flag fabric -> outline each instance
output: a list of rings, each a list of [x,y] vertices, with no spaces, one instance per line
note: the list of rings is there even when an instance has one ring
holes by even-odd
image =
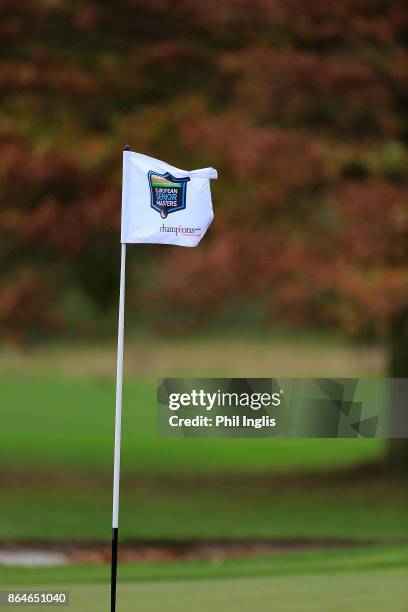
[[[190,171],[184,171],[159,160],[134,152],[124,150],[123,155],[122,216],[121,233],[121,243],[157,243],[193,247],[197,245],[206,232],[213,219],[213,212],[210,187],[210,179],[217,179],[217,172],[213,167]]]

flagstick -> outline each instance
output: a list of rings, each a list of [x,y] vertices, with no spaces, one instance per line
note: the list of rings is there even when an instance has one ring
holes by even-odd
[[[114,466],[113,483],[113,504],[112,527],[112,547],[111,570],[111,612],[115,612],[116,607],[117,556],[118,548],[118,526],[119,504],[120,472],[121,444],[121,423],[122,401],[123,364],[124,342],[124,325],[125,303],[125,278],[126,256],[126,244],[122,243],[121,248],[120,294],[119,302],[118,338],[117,353],[116,401],[115,418]]]

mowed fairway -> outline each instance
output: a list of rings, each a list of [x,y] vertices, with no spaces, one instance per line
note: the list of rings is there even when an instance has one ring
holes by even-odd
[[[224,559],[156,562],[119,563],[118,612],[154,612],[188,610],[196,612],[344,612],[406,612],[408,564],[407,538],[408,534],[408,500],[406,483],[386,472],[377,471],[369,466],[381,457],[385,447],[383,440],[185,439],[161,439],[156,434],[156,382],[152,375],[157,355],[148,352],[145,359],[138,353],[135,361],[142,364],[143,378],[136,378],[137,367],[127,374],[124,391],[122,483],[120,537],[122,542],[134,540],[242,539],[249,538],[307,542],[306,551],[289,552],[285,547],[276,555]],[[11,359],[0,361],[1,406],[0,452],[2,500],[0,511],[0,541],[21,545],[64,547],[64,541],[79,542],[93,540],[109,545],[110,536],[114,401],[114,359],[110,365],[98,351],[87,356],[46,353],[23,357],[23,368]],[[283,353],[278,351],[267,366],[268,346],[250,344],[239,353],[241,372],[232,365],[214,372],[199,371],[192,354],[168,351],[175,363],[189,363],[186,370],[175,372],[161,365],[160,375],[222,374],[227,375],[349,375],[361,356],[348,349],[337,351],[292,347],[278,366]],[[32,568],[0,566],[0,589],[69,590],[72,612],[98,612],[109,609],[109,564]],[[362,355],[366,373],[379,373],[377,357]],[[226,357],[238,354],[229,348],[222,353]],[[257,369],[255,355],[262,355],[261,367]],[[221,344],[213,349],[220,359]],[[340,543],[349,543],[345,548],[332,548]],[[289,369],[296,358],[298,370]],[[307,362],[309,372],[298,369]],[[316,361],[304,358],[314,354]],[[366,467],[353,469],[362,462]]]
[[[157,479],[123,479],[122,483],[120,532],[122,540],[183,540],[191,538],[217,538],[240,539],[244,538],[305,539],[311,540],[334,539],[339,540],[395,542],[408,539],[408,495],[406,483],[386,475],[364,474],[350,482],[348,475],[338,477],[322,474],[316,477],[234,477],[179,478],[168,476]],[[83,478],[58,473],[48,481],[41,474],[37,481],[22,473],[2,482],[3,495],[0,513],[0,540],[88,540],[109,541],[111,513],[111,478],[101,481],[94,477]]]
[[[15,375],[0,375],[1,397],[0,463],[3,470],[29,467],[33,469],[110,473],[112,464],[114,408],[114,379],[86,379],[56,375]],[[250,439],[166,439],[158,437],[156,431],[156,383],[155,379],[133,380],[126,381],[124,389],[122,456],[122,469],[124,474],[199,474],[281,472],[299,468],[303,470],[325,467],[343,466],[379,457],[384,447],[383,441],[375,439],[324,439],[320,440]]]
[[[194,582],[125,584],[120,586],[117,607],[120,612],[133,612],[138,609],[147,612],[178,612],[182,610],[193,610],[197,612],[254,612],[313,612],[317,610],[337,612],[383,612],[388,609],[397,612],[406,612],[406,599],[408,595],[406,587],[407,571],[364,573],[356,575],[351,573],[334,576],[297,576],[273,578]],[[76,612],[99,612],[103,609],[107,609],[107,590],[99,586],[92,585],[84,587],[72,587],[71,592],[72,609]]]
[[[156,377],[188,376],[284,376],[380,376],[385,364],[382,350],[345,345],[330,340],[274,337],[266,334],[261,338],[249,339],[219,338],[164,341],[151,338],[127,340],[125,360],[126,367],[123,400],[122,470],[124,474],[202,474],[279,472],[351,465],[357,462],[378,458],[384,450],[384,441],[372,439],[315,440],[253,439],[174,440],[158,438],[156,431]],[[0,464],[3,470],[29,467],[35,470],[89,471],[110,474],[112,467],[115,388],[115,344],[114,340],[108,345],[50,346],[23,353],[4,348],[0,352],[1,417],[0,444]]]
[[[138,610],[153,612],[185,610],[223,612],[245,611],[306,612],[323,611],[380,612],[386,610],[405,612],[408,595],[407,571],[408,567],[408,551],[402,548],[386,549],[380,548],[287,555],[206,563],[170,563],[123,565],[119,573],[122,578],[118,588],[118,611],[123,612]],[[98,612],[109,607],[108,568],[84,566],[75,568],[54,568],[47,570],[20,570],[18,574],[11,568],[2,572],[2,583],[16,591],[26,575],[25,587],[34,590],[45,588],[54,590],[69,591],[71,607],[75,612]]]
[[[157,584],[153,583],[120,584],[117,602],[118,612],[133,612],[137,610],[145,612],[175,612],[191,610],[195,612],[254,612],[313,612],[317,610],[337,612],[383,612],[388,609],[394,612],[406,612],[406,600],[408,596],[406,585],[408,572],[400,570],[391,572],[364,572],[357,575],[353,573],[327,576],[298,576],[271,578],[231,580],[166,582]],[[67,585],[70,595],[70,609],[76,612],[98,612],[109,609],[109,594],[107,588],[99,585]]]

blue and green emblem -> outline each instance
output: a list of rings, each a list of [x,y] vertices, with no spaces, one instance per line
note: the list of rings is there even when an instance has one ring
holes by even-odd
[[[190,181],[190,177],[178,178],[174,178],[170,173],[160,174],[149,170],[148,177],[151,195],[151,207],[159,213],[164,220],[169,214],[186,208],[186,196],[187,182]]]

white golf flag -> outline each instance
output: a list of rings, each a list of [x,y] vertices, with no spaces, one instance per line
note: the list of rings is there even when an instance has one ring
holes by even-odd
[[[206,232],[213,219],[213,212],[210,188],[210,179],[217,179],[217,170],[208,168],[191,171],[184,171],[159,160],[138,153],[124,150],[123,155],[122,216],[121,233],[121,243],[158,243],[192,247],[197,245]]]

